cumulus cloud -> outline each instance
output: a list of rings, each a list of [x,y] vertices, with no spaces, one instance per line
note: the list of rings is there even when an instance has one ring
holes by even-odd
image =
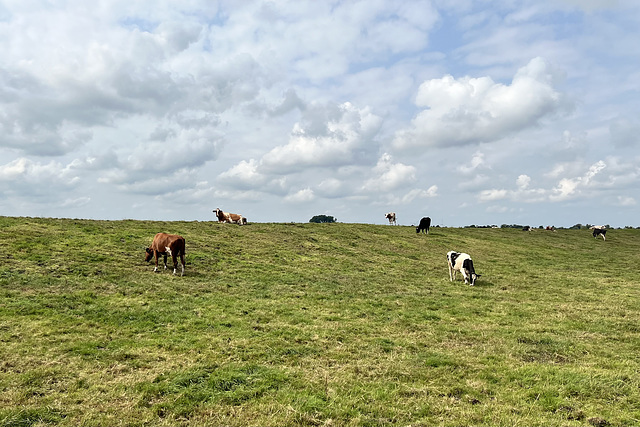
[[[340,206],[361,220],[380,219],[368,207],[398,204],[406,211],[424,209],[426,199],[438,197],[438,209],[453,211],[470,192],[493,209],[509,203],[509,214],[522,202],[569,200],[606,195],[609,204],[632,206],[638,198],[639,162],[610,149],[631,153],[638,144],[637,96],[638,76],[633,58],[635,4],[621,2],[603,14],[583,15],[582,9],[554,3],[516,2],[451,3],[427,0],[303,2],[293,0],[237,2],[154,2],[150,0],[98,2],[90,6],[80,1],[54,1],[4,2],[0,7],[0,189],[6,214],[18,207],[21,214],[136,216],[145,211],[169,212],[167,200],[179,199],[210,214],[210,200],[221,205],[261,203],[261,212],[271,220],[280,220],[272,206],[285,200],[294,206]],[[133,200],[162,209],[126,210]],[[571,106],[569,96],[578,98],[576,114],[562,122]],[[54,198],[59,210],[39,209],[32,197],[48,207]],[[590,168],[601,158],[607,167],[589,175]],[[185,213],[176,209],[173,218],[183,218]],[[480,210],[468,209],[464,215],[476,215]]]
[[[77,170],[73,164],[66,165],[53,161],[46,163],[36,162],[26,158],[19,158],[15,160],[0,166],[0,187],[5,195],[13,194],[30,195],[38,197],[55,198],[62,192],[71,190],[78,185],[81,181]]]
[[[166,192],[173,192],[186,187],[193,187],[198,180],[197,175],[199,169],[207,163],[216,159],[224,143],[222,137],[216,133],[215,126],[210,126],[194,121],[188,124],[173,124],[174,128],[160,132],[156,129],[151,135],[152,139],[141,142],[124,151],[102,176],[99,182],[115,184],[122,190],[133,193],[154,195]]]
[[[274,148],[263,156],[260,163],[260,169],[270,173],[289,173],[312,167],[334,167],[365,162],[378,150],[378,143],[374,141],[381,124],[381,119],[372,113],[369,108],[359,109],[348,103],[337,106],[319,106],[307,110],[303,121],[295,125],[288,143]]]
[[[379,149],[378,134],[381,123],[381,118],[371,113],[369,108],[360,109],[349,103],[339,104],[314,104],[305,108],[299,121],[294,125],[287,143],[271,149],[258,159],[242,160],[217,176],[216,181],[228,188],[233,188],[242,191],[255,191],[284,196],[290,201],[314,200],[318,197],[332,198],[352,195],[356,188],[353,182],[366,171],[375,160],[375,155]],[[393,170],[383,170],[385,166],[380,166],[379,174],[387,173],[386,177],[378,178],[388,182],[399,178],[395,176],[403,165],[390,166]],[[297,190],[300,180],[310,184],[307,189]]]
[[[416,181],[416,167],[399,163],[394,163],[391,155],[386,153],[381,156],[373,170],[376,176],[368,180],[364,184],[363,189],[368,192],[385,192],[396,189],[404,185],[412,183]]]
[[[458,146],[496,141],[537,124],[543,119],[566,111],[569,105],[565,96],[553,88],[560,75],[545,59],[537,57],[516,72],[510,86],[495,82],[489,77],[472,78],[468,77],[457,79],[450,75],[424,82],[420,87],[416,99],[416,105],[425,108],[413,119],[411,128],[397,133],[394,142],[394,147],[401,149],[413,149],[430,146],[439,147]]]
[[[577,197],[587,190],[602,186],[602,184],[597,184],[595,181],[596,176],[608,166],[604,161],[598,161],[590,166],[582,175],[576,176],[560,178],[553,188],[531,188],[532,178],[523,174],[518,176],[515,182],[515,189],[489,189],[480,191],[478,195],[478,200],[482,202],[488,202],[502,200],[506,200],[531,203],[544,201],[557,202],[563,201]],[[555,168],[553,175],[557,177],[565,168]]]
[[[478,169],[486,166],[485,165],[484,154],[480,152],[473,153],[471,160],[467,164],[463,164],[457,167],[457,170],[463,174],[468,174],[472,173]]]
[[[603,170],[606,166],[605,161],[599,161],[589,167],[588,171],[582,176],[570,178],[563,178],[552,191],[549,197],[549,200],[554,201],[562,201],[573,197],[583,189],[589,186],[595,176]]]
[[[494,201],[504,199],[508,196],[508,191],[504,189],[492,189],[488,190],[484,190],[480,192],[479,199],[481,201]]]
[[[291,203],[304,203],[309,202],[315,199],[315,196],[313,190],[309,188],[303,189],[288,195],[284,199],[285,201]]]
[[[531,181],[530,177],[526,175],[521,175],[516,179],[516,184],[519,190],[525,190],[528,188]]]

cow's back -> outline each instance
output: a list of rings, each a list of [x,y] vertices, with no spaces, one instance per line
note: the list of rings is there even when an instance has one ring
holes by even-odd
[[[172,251],[177,250],[181,250],[184,254],[185,244],[185,240],[182,236],[164,233],[157,233],[154,238],[152,245],[152,249],[162,253],[166,252],[166,248],[168,247],[172,249]]]

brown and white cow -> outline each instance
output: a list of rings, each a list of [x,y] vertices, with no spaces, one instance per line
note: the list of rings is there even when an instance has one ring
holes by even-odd
[[[239,225],[246,225],[247,221],[242,215],[225,212],[218,208],[213,211],[216,215],[218,221],[224,223],[224,222],[235,223]]]
[[[394,212],[390,212],[385,215],[385,218],[389,220],[389,224],[392,225],[397,225],[396,220],[396,213]]]
[[[182,268],[181,277],[184,273],[185,269],[185,240],[182,236],[163,233],[157,233],[154,238],[150,247],[146,248],[146,256],[145,261],[149,262],[154,255],[155,257],[155,267],[154,272],[158,272],[158,259],[161,254],[164,258],[164,266],[167,270],[167,254],[172,257],[174,267],[173,272],[175,276],[177,269],[177,257],[180,256]]]

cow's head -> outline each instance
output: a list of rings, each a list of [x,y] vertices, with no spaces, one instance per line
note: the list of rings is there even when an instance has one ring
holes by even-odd
[[[145,261],[148,262],[150,261],[153,255],[153,250],[150,248],[146,248],[146,252]]]
[[[474,273],[471,273],[470,278],[470,285],[473,286],[474,286],[476,281],[482,275]]]
[[[465,278],[465,284],[468,280],[471,286],[474,286],[476,281],[481,275],[476,273],[474,267],[473,262],[470,258],[464,260],[463,265],[463,274]]]

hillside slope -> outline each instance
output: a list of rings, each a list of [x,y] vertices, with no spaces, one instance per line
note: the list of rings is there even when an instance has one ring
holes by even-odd
[[[639,300],[640,230],[612,230],[605,241],[593,239],[587,231],[526,232],[510,229],[433,229],[429,235],[417,235],[412,227],[355,224],[251,224],[244,226],[206,222],[103,221],[0,217],[0,424],[5,425],[507,425],[633,425],[640,419]],[[145,248],[159,231],[184,235],[188,245],[185,277],[152,272],[153,266],[143,262]],[[449,280],[445,256],[450,249],[471,253],[481,278],[475,288]]]

